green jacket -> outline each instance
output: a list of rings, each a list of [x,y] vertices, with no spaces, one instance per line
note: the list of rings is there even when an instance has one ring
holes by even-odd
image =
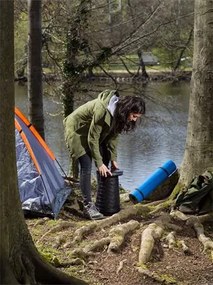
[[[111,155],[111,160],[116,160],[117,156],[116,148],[117,146],[117,135],[113,135],[110,133],[110,129],[112,121],[112,116],[108,110],[107,107],[112,96],[115,95],[115,90],[112,91],[106,90],[99,94],[98,98],[88,102],[78,108],[64,119],[65,135],[65,139],[71,155],[73,158],[77,159],[83,155],[87,152],[90,151],[93,158],[97,167],[100,167],[103,163],[102,157],[99,148],[100,144],[104,141]]]

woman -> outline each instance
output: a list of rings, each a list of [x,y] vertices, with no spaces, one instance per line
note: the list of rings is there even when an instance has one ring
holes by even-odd
[[[65,139],[71,155],[71,157],[79,161],[80,167],[80,186],[83,198],[84,210],[84,215],[91,219],[102,219],[103,215],[99,212],[92,201],[91,194],[91,181],[92,159],[93,159],[100,175],[105,177],[113,174],[110,172],[116,169],[118,169],[116,148],[118,135],[123,132],[127,132],[135,129],[137,120],[145,113],[145,104],[142,98],[134,96],[127,96],[120,98],[116,90],[106,90],[99,94],[98,98],[88,102],[78,108],[72,113],[64,119],[65,133]],[[111,161],[111,170],[108,167],[109,161]]]

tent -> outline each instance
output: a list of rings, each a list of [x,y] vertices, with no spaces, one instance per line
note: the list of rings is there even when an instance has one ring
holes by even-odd
[[[15,124],[16,146],[16,155],[18,179],[18,184],[21,203],[25,214],[47,215],[56,218],[68,196],[71,192],[71,188],[66,183],[62,175],[61,169],[53,153],[41,137],[33,126],[17,107],[15,109]]]

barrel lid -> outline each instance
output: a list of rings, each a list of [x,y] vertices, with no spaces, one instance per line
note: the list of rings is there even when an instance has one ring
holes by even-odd
[[[117,170],[111,171],[112,175],[110,175],[108,174],[107,178],[112,177],[119,176],[123,175],[123,171],[119,169],[115,169]],[[99,172],[97,169],[97,173],[99,176]]]
[[[115,169],[117,170],[112,171],[112,176],[119,176],[123,175],[123,171],[119,169]]]

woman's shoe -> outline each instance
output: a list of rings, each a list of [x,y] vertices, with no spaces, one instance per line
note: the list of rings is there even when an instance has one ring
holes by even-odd
[[[92,202],[90,202],[86,205],[84,205],[83,214],[84,212],[85,217],[90,218],[88,219],[95,220],[104,219],[104,215],[101,214],[97,209],[94,203]]]

